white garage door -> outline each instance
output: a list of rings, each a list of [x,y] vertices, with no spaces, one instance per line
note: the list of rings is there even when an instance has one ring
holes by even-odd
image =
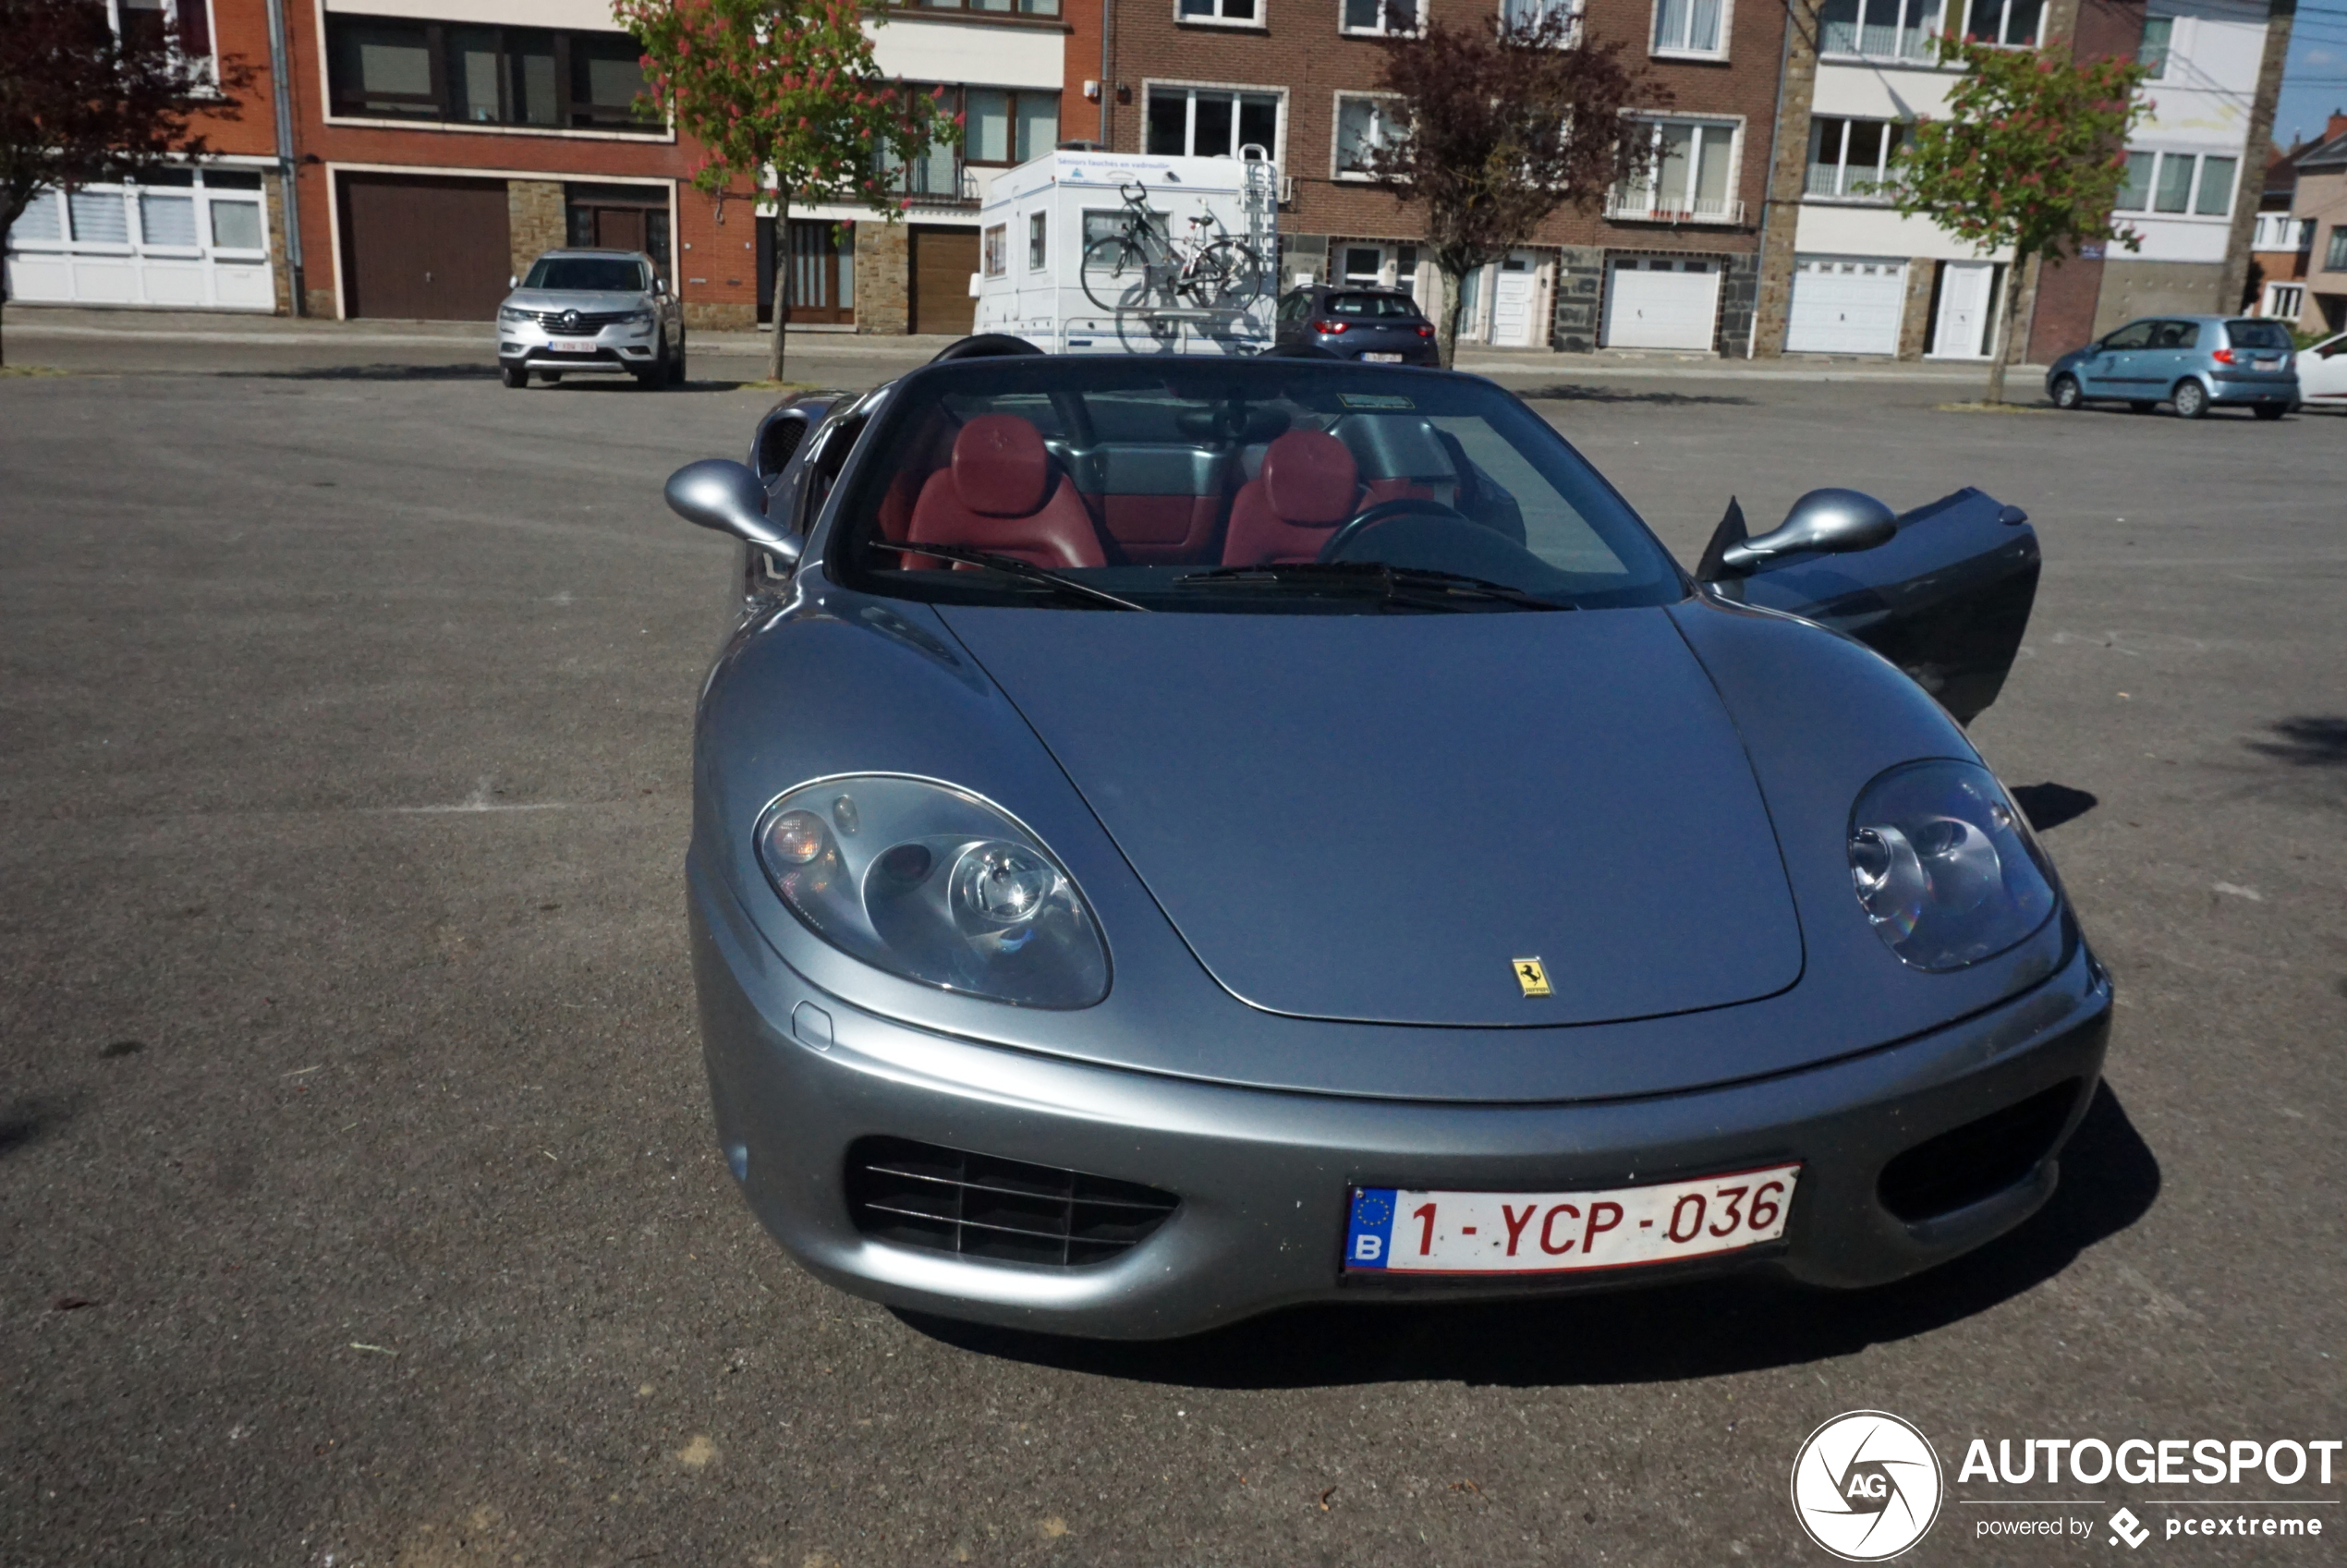
[[[1903,260],[1808,256],[1796,259],[1786,344],[1787,352],[1895,355],[1907,283]]]
[[[1719,263],[1710,258],[1625,258],[1609,263],[1602,343],[1607,347],[1709,349],[1713,347],[1720,275]]]

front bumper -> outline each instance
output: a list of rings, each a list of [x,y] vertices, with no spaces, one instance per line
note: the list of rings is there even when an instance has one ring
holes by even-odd
[[[1945,1261],[2011,1229],[2045,1203],[2058,1180],[2053,1154],[2091,1100],[2107,1044],[2111,989],[2081,941],[2066,968],[2028,993],[1961,1023],[1851,1059],[1731,1088],[1632,1100],[1539,1105],[1432,1104],[1246,1089],[1089,1065],[944,1037],[869,1014],[812,988],[766,946],[724,893],[694,873],[688,896],[703,1043],[721,1142],[754,1213],[807,1268],[839,1288],[909,1310],[1102,1339],[1173,1337],[1307,1300],[1484,1295],[1645,1283],[1733,1270],[1769,1268],[1812,1284],[1848,1288],[1884,1283]],[[1547,1191],[1617,1186],[1798,1161],[1806,1164],[1782,1241],[1721,1259],[1526,1282],[1343,1278],[1339,1265],[1351,1185]],[[1178,1194],[1181,1207],[1149,1239],[1113,1261],[1072,1269],[986,1261],[868,1238],[852,1222],[845,1185],[847,1146],[866,1135],[895,1136],[1149,1185]],[[1882,1206],[1876,1183],[1886,1162],[1938,1135],[2071,1082],[2075,1102],[2048,1153],[2017,1183],[1952,1212],[1906,1224]]]
[[[662,334],[657,321],[649,325],[611,324],[590,334],[561,334],[551,332],[533,321],[516,323],[501,318],[498,323],[498,358],[502,367],[535,370],[644,373],[655,364]],[[558,336],[568,342],[590,338],[595,346],[590,353],[558,352],[553,346]]]

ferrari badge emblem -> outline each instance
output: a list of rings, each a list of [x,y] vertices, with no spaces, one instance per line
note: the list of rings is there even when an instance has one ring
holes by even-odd
[[[1513,960],[1513,966],[1524,995],[1528,998],[1551,995],[1551,989],[1541,960],[1537,957],[1519,957]]]

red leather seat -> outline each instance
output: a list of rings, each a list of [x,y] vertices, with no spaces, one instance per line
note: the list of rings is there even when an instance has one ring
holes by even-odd
[[[913,508],[906,541],[983,549],[1049,567],[1100,567],[1106,557],[1094,525],[1071,480],[1056,469],[1035,426],[1021,417],[995,414],[972,418],[955,437],[949,466],[930,474]],[[907,569],[937,565],[942,559],[907,552],[904,562]]]
[[[1357,512],[1359,489],[1356,461],[1342,442],[1323,432],[1292,431],[1276,437],[1266,449],[1258,477],[1242,487],[1234,500],[1222,564],[1240,566],[1314,561],[1336,528]]]

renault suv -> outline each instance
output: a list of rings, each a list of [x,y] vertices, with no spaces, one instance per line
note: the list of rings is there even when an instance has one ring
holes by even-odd
[[[498,310],[498,359],[505,386],[523,388],[533,372],[550,383],[568,373],[626,373],[646,388],[682,384],[686,377],[686,332],[680,305],[650,257],[638,251],[606,249],[556,249],[541,255],[525,276],[508,280],[513,290]]]

